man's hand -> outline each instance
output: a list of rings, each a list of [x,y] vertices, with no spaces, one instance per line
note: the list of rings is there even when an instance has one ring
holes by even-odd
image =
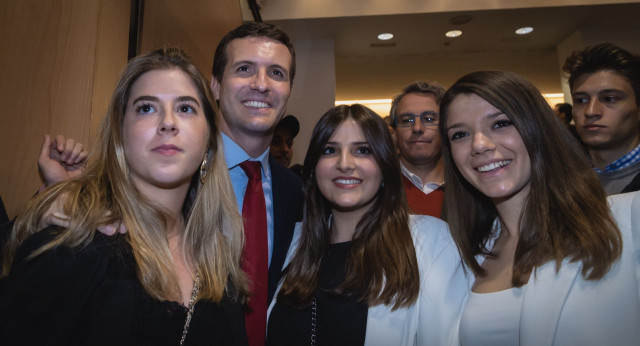
[[[62,193],[53,201],[40,220],[38,226],[39,229],[44,229],[51,225],[58,226],[65,228],[69,228],[69,216],[65,214],[63,206],[68,197],[67,193]],[[123,222],[116,222],[106,225],[98,226],[98,231],[109,236],[116,234],[116,232],[123,234],[127,232]],[[108,211],[104,217],[107,218],[112,214]]]
[[[85,167],[88,154],[83,145],[70,138],[59,135],[52,141],[49,135],[45,135],[44,142],[38,160],[38,165],[40,173],[46,187],[56,183],[64,181],[81,176],[84,172]]]

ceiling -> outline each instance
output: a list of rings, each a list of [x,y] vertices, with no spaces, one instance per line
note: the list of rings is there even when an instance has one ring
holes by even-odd
[[[333,11],[331,15],[321,13],[321,7],[311,8],[304,15],[300,8],[286,8],[292,13],[275,16],[274,11],[282,14],[286,0],[267,0],[262,11],[264,20],[278,25],[294,39],[333,39],[335,52],[336,84],[336,100],[355,99],[389,98],[398,93],[402,86],[416,80],[436,80],[447,87],[463,74],[476,69],[509,69],[522,74],[533,81],[544,92],[561,94],[560,62],[563,58],[558,56],[557,47],[571,35],[577,32],[586,37],[583,42],[602,40],[617,42],[631,42],[636,47],[624,47],[632,50],[640,45],[640,2],[599,5],[559,6],[557,0],[554,7],[511,8],[507,9],[444,11],[432,2],[430,12],[393,14],[357,15],[350,8],[343,17]],[[513,31],[522,26],[534,26],[533,34],[518,36]],[[463,35],[454,39],[446,38],[443,33],[453,29],[462,29]],[[391,41],[376,40],[377,34],[389,31],[395,35]],[[417,5],[415,0],[397,0],[398,8]],[[456,24],[452,21],[458,16],[468,16],[471,20],[465,24]],[[312,18],[313,11],[323,17]],[[486,3],[500,3],[500,0],[486,1]]]

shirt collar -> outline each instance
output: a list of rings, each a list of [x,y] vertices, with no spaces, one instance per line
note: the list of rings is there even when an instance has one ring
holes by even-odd
[[[594,167],[597,173],[607,172],[611,172],[619,170],[630,166],[636,163],[640,162],[640,144],[631,151],[620,158],[609,164],[605,166],[604,170],[599,169]]]
[[[444,182],[439,183],[435,182],[431,182],[423,183],[422,179],[417,175],[412,172],[407,168],[406,168],[402,162],[400,164],[403,175],[408,178],[411,182],[422,190],[423,189],[425,184],[430,186],[429,187],[433,190],[434,190],[440,187],[444,186]]]
[[[220,132],[223,140],[224,154],[228,169],[233,169],[241,163],[248,160],[261,162],[263,176],[266,178],[270,178],[269,153],[269,146],[261,155],[256,158],[253,158],[243,150],[240,146],[224,133]]]

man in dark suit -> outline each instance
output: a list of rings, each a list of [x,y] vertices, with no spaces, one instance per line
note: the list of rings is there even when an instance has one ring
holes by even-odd
[[[218,100],[221,114],[220,127],[223,137],[225,155],[232,183],[240,211],[243,212],[243,203],[249,179],[247,174],[240,165],[246,161],[258,161],[260,165],[266,212],[268,248],[269,259],[267,304],[272,299],[279,280],[283,263],[292,238],[295,223],[301,220],[303,199],[300,179],[293,173],[269,155],[269,147],[277,124],[284,114],[295,74],[295,53],[287,35],[272,24],[249,22],[236,28],[223,37],[215,52],[211,85],[214,97]],[[250,346],[264,344],[265,325],[253,326],[247,317],[247,329]],[[264,311],[259,311],[266,323],[266,305]]]

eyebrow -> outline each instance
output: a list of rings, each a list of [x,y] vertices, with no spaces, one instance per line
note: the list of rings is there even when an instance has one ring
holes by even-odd
[[[143,95],[133,100],[132,104],[134,104],[140,101],[146,101],[159,102],[159,100],[157,97],[149,95]],[[200,104],[197,99],[191,96],[179,96],[174,99],[175,102],[183,102],[188,101],[193,102],[197,105],[200,106]]]
[[[188,101],[192,102],[199,106],[200,106],[200,104],[197,99],[191,96],[180,96],[175,98],[175,101],[179,102],[183,102]]]
[[[621,94],[626,94],[628,93],[624,91],[619,89],[609,88],[611,89],[606,89],[598,90],[596,94],[614,93]],[[577,91],[571,94],[573,96],[579,95],[578,96],[588,95],[587,96],[591,95],[586,91]]]
[[[353,142],[347,144],[354,145],[368,145],[370,144],[366,141],[361,141],[363,142]],[[328,145],[336,145],[339,143],[334,141],[333,141],[329,141],[325,144]]]
[[[229,65],[230,66],[234,68],[240,65],[250,65],[255,66],[260,64],[256,62],[249,60],[241,60]],[[290,74],[289,69],[284,67],[284,66],[277,64],[272,64],[267,66],[269,67],[267,68],[277,68],[282,70],[287,73],[286,74],[288,78],[289,72]]]
[[[449,126],[447,127],[445,132],[448,132],[449,130],[461,127],[463,127],[463,124],[461,123],[456,123]],[[497,111],[499,112],[492,113],[485,116],[484,117],[491,119],[503,114],[505,113],[501,111]]]

